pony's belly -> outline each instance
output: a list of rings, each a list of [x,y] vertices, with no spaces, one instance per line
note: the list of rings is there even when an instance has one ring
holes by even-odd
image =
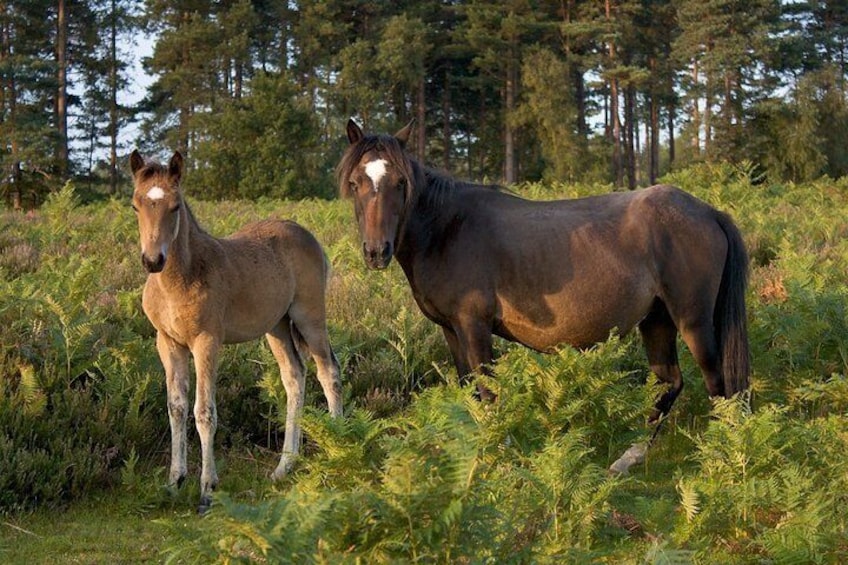
[[[547,351],[558,345],[566,344],[579,348],[585,348],[607,339],[613,331],[623,335],[628,332],[647,314],[654,297],[652,293],[639,293],[639,296],[621,297],[586,297],[580,301],[547,299],[531,305],[526,304],[520,307],[502,303],[500,321],[503,336],[538,350]]]

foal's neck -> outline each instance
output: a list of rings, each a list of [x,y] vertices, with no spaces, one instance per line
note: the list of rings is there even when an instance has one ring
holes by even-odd
[[[165,281],[173,281],[184,285],[195,279],[197,275],[197,268],[199,256],[203,249],[203,241],[212,238],[199,225],[186,201],[183,198],[180,208],[179,230],[176,237],[171,246],[163,273]]]

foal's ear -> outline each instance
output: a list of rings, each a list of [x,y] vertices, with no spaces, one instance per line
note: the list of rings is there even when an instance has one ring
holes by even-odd
[[[359,125],[351,118],[348,122],[346,130],[347,134],[350,144],[354,144],[360,141],[364,136],[363,132]]]
[[[145,166],[145,162],[143,158],[137,149],[134,149],[130,157],[130,165],[133,175],[139,170]]]
[[[397,139],[401,146],[401,147],[405,147],[410,135],[414,125],[415,119],[413,118],[409,123],[396,133],[394,137]]]
[[[179,183],[182,175],[184,165],[184,161],[182,156],[179,151],[176,150],[169,163],[168,168],[169,175],[174,179],[175,183]]]

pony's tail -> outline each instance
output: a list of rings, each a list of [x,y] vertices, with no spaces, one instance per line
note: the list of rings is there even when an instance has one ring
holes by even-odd
[[[736,393],[747,389],[750,370],[750,362],[745,299],[748,280],[748,270],[749,260],[741,234],[729,216],[718,211],[716,220],[726,236],[728,244],[727,254],[714,313],[715,329],[724,384],[725,397],[729,398]]]

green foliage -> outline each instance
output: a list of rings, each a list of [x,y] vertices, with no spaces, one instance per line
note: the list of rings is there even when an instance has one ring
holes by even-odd
[[[369,562],[840,562],[848,558],[845,515],[848,384],[845,266],[848,262],[848,182],[825,179],[795,184],[770,181],[752,161],[735,165],[703,164],[665,178],[731,214],[740,225],[753,260],[748,307],[753,369],[753,396],[709,404],[699,372],[680,343],[685,389],[642,464],[633,468],[631,478],[613,479],[604,471],[626,448],[651,434],[644,422],[661,387],[648,373],[638,336],[614,337],[584,353],[565,348],[543,355],[499,340],[492,378],[480,378],[499,395],[496,403],[484,405],[472,399],[473,382],[460,387],[440,330],[419,313],[400,268],[367,272],[360,257],[350,202],[317,200],[193,201],[195,212],[209,231],[222,236],[255,219],[272,216],[292,218],[317,234],[333,265],[328,301],[331,341],[343,368],[345,417],[329,419],[313,368],[308,366],[304,453],[292,474],[278,486],[266,479],[279,458],[285,398],[272,354],[261,341],[223,349],[218,387],[221,490],[208,519],[192,519],[197,493],[197,445],[190,441],[189,478],[183,490],[165,489],[168,439],[164,384],[151,329],[139,306],[144,275],[139,264],[135,223],[125,201],[82,206],[71,186],[58,191],[38,213],[0,215],[0,506],[5,514],[32,507],[51,508],[111,489],[127,499],[119,503],[133,516],[170,510],[181,513],[162,522],[173,534],[164,544],[172,561]],[[610,185],[529,184],[516,187],[521,195],[541,199],[605,193]]]
[[[453,384],[425,389],[405,411],[382,421],[356,409],[344,422],[311,412],[304,419],[304,428],[316,448],[288,491],[256,506],[238,505],[225,496],[197,529],[174,528],[182,542],[173,548],[171,558],[228,560],[250,555],[280,563],[352,560],[371,562],[485,560],[581,557],[596,555],[595,534],[608,512],[608,500],[619,481],[608,476],[603,466],[593,462],[590,444],[594,430],[579,426],[581,409],[554,423],[545,415],[544,396],[526,393],[536,386],[543,372],[573,392],[582,384],[568,381],[586,368],[567,368],[559,375],[550,369],[560,362],[516,349],[504,360],[532,370],[525,375],[503,369],[514,377],[502,382],[501,398],[522,400],[508,404],[484,405],[472,399],[470,388]],[[601,385],[597,391],[599,405],[611,406],[621,389]],[[621,375],[585,376],[584,381],[610,381]],[[643,389],[630,389],[630,394],[644,399]],[[563,421],[572,422],[563,432]]]
[[[720,539],[727,555],[720,561],[732,561],[735,555],[754,553],[778,562],[797,563],[822,562],[842,550],[848,526],[844,517],[846,476],[838,452],[848,448],[844,413],[801,421],[790,418],[788,409],[769,404],[752,413],[746,398],[742,397],[717,402],[714,407],[714,419],[705,430],[694,438],[698,471],[694,476],[681,478],[678,485],[685,517],[678,525],[676,536],[680,542],[700,547],[704,557],[717,558],[715,545],[706,543],[711,539]]]
[[[298,97],[295,85],[288,75],[273,75],[267,74],[253,78],[251,92],[241,99],[233,100],[212,114],[200,116],[197,121],[203,124],[203,138],[195,147],[194,160],[207,165],[187,177],[185,185],[188,193],[203,198],[221,198],[225,197],[256,198],[261,196],[280,198],[300,198],[308,196],[328,197],[335,192],[330,174],[332,166],[327,155],[322,155],[317,142],[317,125],[310,111]]]

